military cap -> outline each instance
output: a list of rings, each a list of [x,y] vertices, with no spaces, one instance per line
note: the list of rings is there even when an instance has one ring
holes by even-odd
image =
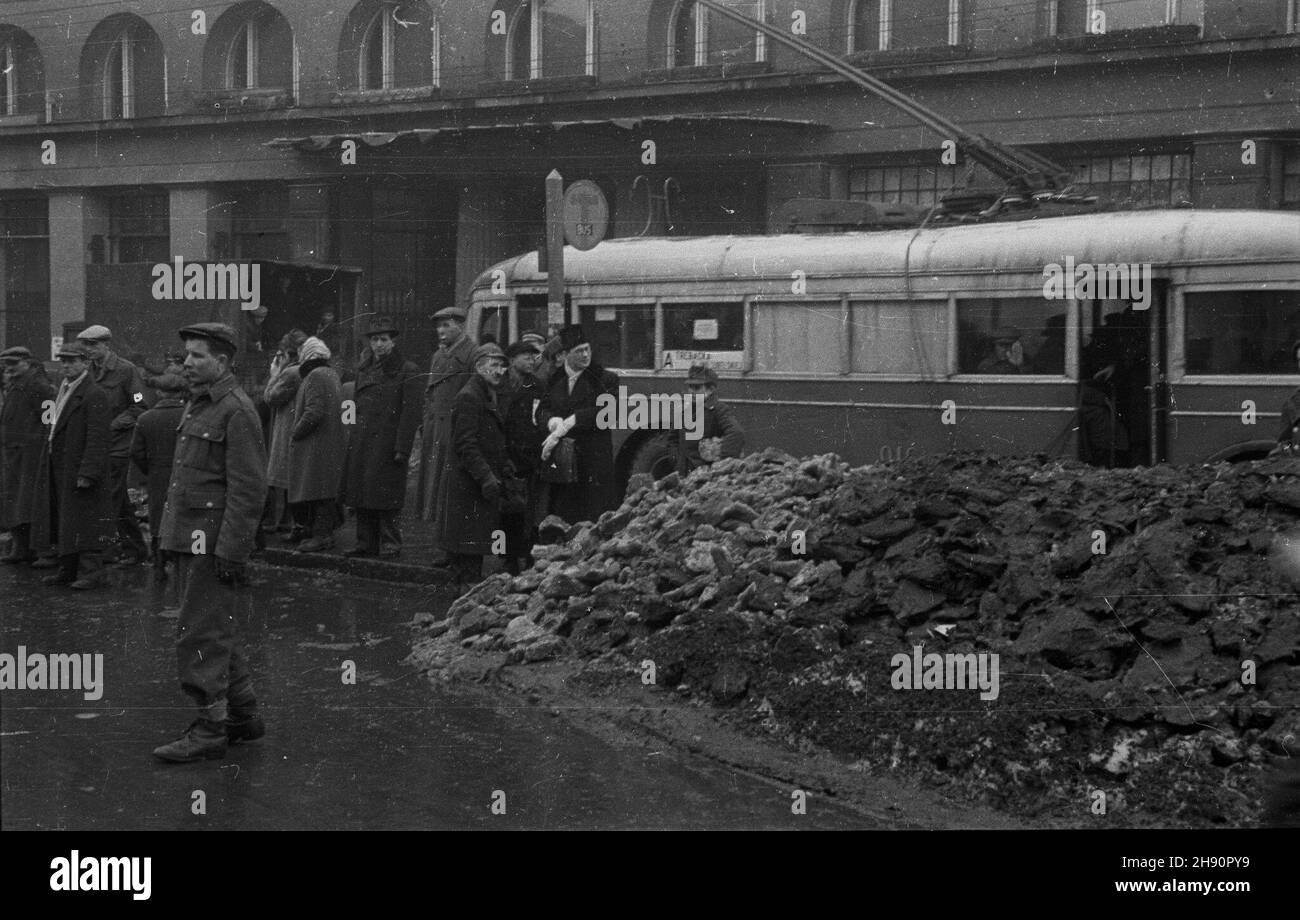
[[[16,346],[0,351],[0,361],[7,362],[15,362],[25,360],[30,360],[32,357],[30,350],[21,346]]]
[[[232,350],[237,350],[238,344],[237,334],[233,328],[226,324],[209,322],[195,324],[181,328],[178,334],[181,339],[199,338],[223,344]]]
[[[75,358],[90,359],[91,353],[89,349],[79,341],[62,344],[57,354],[58,359],[66,358]]]
[[[76,338],[83,341],[102,341],[111,340],[112,335],[109,329],[105,326],[96,324],[88,327],[79,333]]]
[[[693,364],[688,371],[686,379],[688,383],[697,383],[710,384],[716,386],[718,382],[718,378],[716,373],[712,368],[705,364]]]
[[[505,356],[508,360],[512,360],[521,354],[527,353],[540,354],[541,350],[537,345],[530,341],[525,341],[521,340],[510,345],[505,352]]]
[[[566,325],[559,330],[558,337],[561,351],[567,351],[579,346],[589,343],[582,325]]]
[[[477,347],[473,353],[472,358],[473,363],[476,367],[480,361],[486,358],[496,358],[500,359],[504,362],[506,358],[505,354],[497,344],[493,343],[488,343]]]
[[[370,336],[386,334],[393,336],[399,335],[399,331],[391,318],[387,316],[375,316],[370,321],[365,335]]]
[[[534,332],[529,332],[521,335],[519,341],[522,343],[530,343],[536,346],[539,353],[543,351],[546,345],[546,341],[545,337],[538,333]]]
[[[455,306],[450,306],[436,312],[432,317],[435,322],[445,319],[452,319],[463,323],[466,319],[466,314],[464,310]]]
[[[995,329],[993,333],[993,339],[995,343],[1002,344],[1012,344],[1020,339],[1022,335],[1021,332],[1017,327],[1009,325],[1003,325]]]

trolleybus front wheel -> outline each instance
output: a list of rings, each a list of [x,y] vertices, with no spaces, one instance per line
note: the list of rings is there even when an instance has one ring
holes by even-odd
[[[639,474],[649,474],[654,480],[659,480],[676,470],[676,456],[668,433],[661,433],[648,438],[636,448],[628,468],[629,477]]]

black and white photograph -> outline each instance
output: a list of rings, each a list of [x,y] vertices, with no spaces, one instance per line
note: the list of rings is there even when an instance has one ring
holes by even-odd
[[[924,848],[909,831],[993,833],[1023,842],[1079,830],[1251,832],[1192,847],[1127,845],[1086,880],[1094,889],[1236,898],[1251,891],[1249,841],[1300,822],[1300,0],[246,0],[231,2],[19,0],[0,8],[0,828],[22,831],[86,831],[854,830]],[[147,868],[97,863],[128,851],[97,835],[30,884],[56,892],[147,891]]]

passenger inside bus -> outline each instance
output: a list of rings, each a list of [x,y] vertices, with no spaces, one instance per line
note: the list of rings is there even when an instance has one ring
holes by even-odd
[[[958,373],[963,374],[1059,376],[1065,374],[1065,344],[1066,314],[1063,310],[1045,317],[1043,298],[964,298],[958,300]]]
[[[1020,330],[1013,326],[1003,326],[994,330],[991,352],[978,366],[977,373],[986,374],[1034,374],[1033,366],[1025,357]]]
[[[1081,353],[1080,426],[1080,450],[1083,461],[1102,466],[1130,466],[1146,462],[1149,457],[1150,423],[1147,387],[1148,337],[1147,312],[1136,311],[1126,303],[1121,311],[1108,312]],[[1095,323],[1098,314],[1115,303],[1098,301],[1093,303]]]

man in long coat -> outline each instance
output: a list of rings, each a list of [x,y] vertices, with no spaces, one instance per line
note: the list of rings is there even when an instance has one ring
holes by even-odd
[[[422,519],[436,521],[447,504],[451,477],[443,475],[449,468],[451,449],[451,412],[457,395],[469,381],[473,370],[474,341],[464,333],[465,312],[455,307],[448,307],[434,314],[440,346],[432,358],[430,372],[425,392],[421,464],[418,491]],[[446,561],[438,557],[435,562]]]
[[[108,394],[111,417],[110,478],[109,485],[116,521],[119,561],[128,564],[142,563],[148,552],[128,493],[128,476],[131,463],[130,452],[133,430],[139,418],[146,409],[143,378],[138,367],[114,353],[110,348],[111,330],[101,325],[92,325],[78,334],[77,341],[91,354],[93,382]]]
[[[224,756],[229,742],[252,741],[265,734],[248,666],[238,637],[237,616],[243,603],[241,590],[247,583],[247,561],[253,549],[266,494],[266,452],[260,421],[251,400],[238,385],[230,367],[238,344],[235,330],[220,323],[201,323],[179,330],[186,347],[185,374],[192,398],[180,424],[172,477],[160,527],[160,548],[178,555],[177,578],[181,599],[177,631],[177,672],[182,689],[198,706],[198,717],[179,739],[154,749],[154,756],[165,761],[183,763]]]
[[[533,373],[540,362],[541,350],[534,342],[525,337],[510,346],[505,352],[509,368],[500,386],[499,395],[506,427],[509,457],[524,491],[518,498],[524,503],[522,512],[512,509],[503,515],[502,525],[507,539],[506,568],[516,575],[521,568],[531,566],[531,548],[535,542],[537,478],[541,460],[540,451],[543,439],[536,425],[535,415],[541,400],[542,386]]]
[[[570,484],[552,484],[550,511],[570,523],[596,520],[603,512],[617,507],[619,503],[615,475],[612,432],[597,427],[598,396],[609,394],[617,398],[619,382],[616,375],[593,363],[592,349],[581,326],[571,325],[559,330],[560,350],[556,369],[545,387],[538,413],[538,423],[549,434],[543,446],[543,456],[548,458],[560,438],[571,437],[574,442],[577,464],[578,482]]]
[[[164,564],[159,548],[160,528],[163,508],[172,476],[173,459],[177,438],[177,429],[185,410],[184,394],[188,391],[188,385],[183,377],[168,373],[151,379],[151,384],[159,395],[155,405],[144,413],[137,422],[132,441],[132,458],[136,466],[146,477],[148,497],[151,551],[156,574],[161,575]]]
[[[409,457],[416,429],[420,425],[424,383],[415,364],[404,359],[397,347],[398,330],[388,317],[375,317],[368,328],[370,348],[359,367],[353,390],[354,422],[349,431],[343,483],[342,503],[356,509],[357,545],[347,555],[392,558],[400,554],[400,533],[396,522],[405,498]],[[398,537],[396,543],[384,539],[385,532]]]
[[[31,546],[31,528],[36,510],[36,493],[43,445],[46,441],[48,428],[44,421],[47,403],[52,404],[55,389],[45,375],[43,366],[24,347],[13,347],[0,352],[0,363],[3,367],[5,388],[3,406],[0,410],[0,530],[9,530],[12,538],[10,554],[0,559],[0,563],[27,563],[37,558]]]
[[[435,528],[435,543],[449,555],[458,580],[464,584],[481,578],[482,557],[492,553],[493,533],[500,528],[500,505],[505,481],[511,474],[504,423],[497,391],[506,370],[506,356],[496,344],[477,347],[473,354],[474,375],[456,397],[452,415],[452,463],[447,475],[449,501]]]
[[[47,586],[66,585],[83,590],[103,585],[102,553],[112,541],[115,515],[111,500],[109,455],[112,438],[109,394],[93,383],[90,351],[76,342],[63,346],[58,355],[65,377],[54,400],[54,419],[43,454],[37,489],[42,512],[35,523],[33,535],[36,545],[55,545],[58,558],[58,571],[42,579]],[[85,574],[78,575],[84,563]]]
[[[299,552],[319,552],[333,548],[335,530],[341,522],[338,518],[338,503],[341,486],[346,439],[342,417],[342,385],[338,374],[329,363],[331,353],[324,343],[315,337],[307,339],[300,350],[302,383],[295,398],[293,427],[289,454],[290,466],[289,503],[298,508],[299,522],[311,535],[298,546]]]

